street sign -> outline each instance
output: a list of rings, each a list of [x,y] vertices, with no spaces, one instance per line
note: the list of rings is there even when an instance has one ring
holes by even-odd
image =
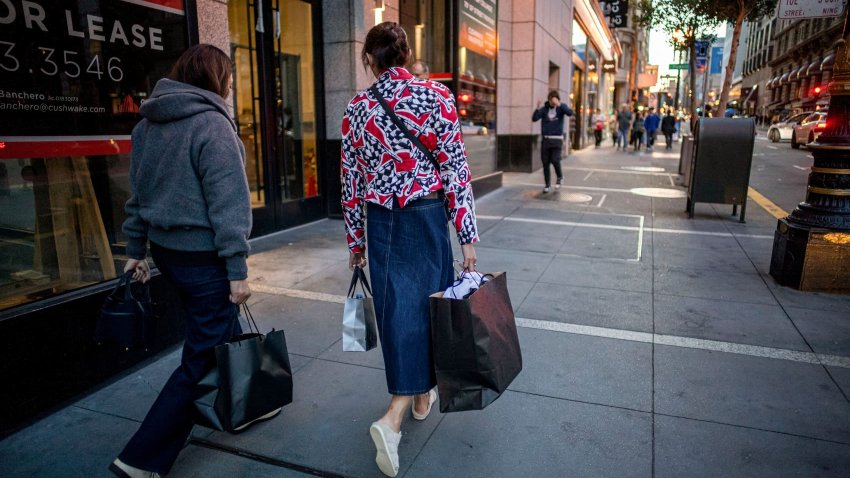
[[[675,63],[673,64],[669,64],[669,69],[672,70],[684,70],[688,69],[688,63]]]
[[[628,0],[601,0],[599,3],[604,16],[608,19],[608,26],[611,28],[626,27],[628,18]]]
[[[695,43],[696,58],[697,60],[701,59],[705,60],[708,56],[708,50],[711,43],[707,40],[696,40]],[[787,1],[793,1],[791,0],[784,0]]]
[[[842,14],[847,3],[847,0],[780,0],[779,5],[778,18],[783,19],[822,18],[826,17],[836,17]]]

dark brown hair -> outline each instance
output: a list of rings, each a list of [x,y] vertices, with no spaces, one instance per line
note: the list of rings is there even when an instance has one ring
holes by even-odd
[[[557,90],[551,90],[548,95],[547,100],[551,100],[554,96],[554,98],[558,98],[560,101],[560,97],[559,94]]]
[[[409,59],[410,51],[405,30],[396,22],[384,22],[375,26],[367,33],[361,55],[361,59],[365,67],[369,69],[368,53],[375,59],[375,66],[382,71],[392,67],[406,65]]]
[[[232,72],[232,63],[228,56],[220,49],[210,44],[200,44],[191,47],[183,53],[175,63],[168,75],[169,79],[192,85],[215,93],[225,99],[229,94],[230,79]]]

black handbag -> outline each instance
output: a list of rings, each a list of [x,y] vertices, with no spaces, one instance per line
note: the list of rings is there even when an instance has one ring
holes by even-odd
[[[444,413],[469,410],[481,410],[497,399],[522,370],[522,358],[513,309],[509,297],[505,272],[497,272],[476,291],[464,299],[448,299],[440,292],[430,296],[431,331],[433,358],[440,400],[440,411]]]
[[[229,342],[215,347],[216,366],[205,375],[197,386],[194,403],[196,424],[233,434],[243,431],[252,424],[272,418],[278,414],[282,407],[292,402],[293,387],[292,374],[284,332],[273,330],[267,334],[261,334],[248,308],[244,305],[244,311],[249,323],[249,333],[236,336]],[[251,324],[257,332],[250,332]]]
[[[95,341],[99,343],[105,343],[117,345],[126,349],[137,348],[149,349],[155,334],[155,322],[154,305],[151,299],[149,284],[139,282],[133,283],[132,278],[134,271],[129,271],[122,274],[112,292],[103,303],[95,334]]]

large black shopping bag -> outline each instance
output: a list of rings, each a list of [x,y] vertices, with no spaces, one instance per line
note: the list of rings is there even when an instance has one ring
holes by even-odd
[[[292,402],[293,387],[292,374],[284,332],[273,330],[267,334],[260,334],[246,306],[246,317],[258,332],[238,335],[227,343],[218,346],[215,350],[217,365],[199,382],[195,401],[196,423],[211,428],[232,433],[240,432],[252,424],[275,416],[283,406]]]
[[[133,270],[123,273],[111,294],[107,297],[102,305],[100,315],[96,326],[95,341],[99,343],[110,343],[127,349],[139,347],[147,349],[154,339],[154,330],[155,322],[154,307],[151,297],[149,284],[140,282],[133,284]]]
[[[430,296],[431,326],[433,357],[440,399],[440,409],[442,413],[459,411],[483,409],[498,398],[522,369],[522,360],[514,315],[507,288],[505,272],[492,274],[493,278],[483,283],[479,289],[465,299],[444,299],[442,291]]]

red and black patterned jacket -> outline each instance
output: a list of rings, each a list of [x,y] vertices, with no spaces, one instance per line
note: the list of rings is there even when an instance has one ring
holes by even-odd
[[[341,158],[342,204],[347,233],[348,246],[351,252],[362,252],[365,247],[364,200],[391,209],[394,196],[402,208],[408,203],[441,189],[445,191],[447,205],[461,245],[478,241],[470,173],[453,95],[449,89],[437,82],[417,80],[406,69],[397,67],[383,72],[376,82],[378,90],[401,119],[428,149],[432,151],[440,164],[439,176],[429,159],[401,133],[369,91],[365,89],[352,99],[347,108],[342,123],[342,153]]]

